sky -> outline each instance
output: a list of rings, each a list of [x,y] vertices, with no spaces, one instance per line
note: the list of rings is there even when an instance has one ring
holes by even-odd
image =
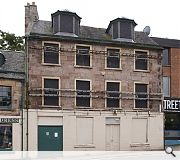
[[[11,33],[13,33],[18,36],[24,36],[24,21],[25,11],[24,7],[28,2],[30,3],[34,2],[37,6],[40,20],[46,20],[51,21],[51,14],[59,10],[68,10],[77,13],[81,18],[81,25],[89,26],[93,27],[102,28],[107,28],[110,21],[114,19],[123,17],[127,18],[132,19],[138,24],[135,28],[136,31],[142,31],[146,26],[150,26],[151,32],[149,36],[165,38],[174,39],[180,39],[180,0],[0,0],[0,30]]]

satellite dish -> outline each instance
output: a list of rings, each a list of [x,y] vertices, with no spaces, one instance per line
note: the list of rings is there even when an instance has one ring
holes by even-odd
[[[0,67],[4,64],[6,60],[3,54],[0,52]]]
[[[150,33],[150,29],[151,31],[150,26],[146,26],[143,30],[143,32],[147,35],[151,34]]]

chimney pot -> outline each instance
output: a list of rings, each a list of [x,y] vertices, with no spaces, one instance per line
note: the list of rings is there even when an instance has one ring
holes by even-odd
[[[35,2],[32,2],[32,5],[35,5]]]

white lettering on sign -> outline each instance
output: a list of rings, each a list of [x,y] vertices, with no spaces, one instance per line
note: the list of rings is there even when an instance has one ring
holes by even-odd
[[[167,110],[180,110],[180,100],[164,100],[164,109]]]

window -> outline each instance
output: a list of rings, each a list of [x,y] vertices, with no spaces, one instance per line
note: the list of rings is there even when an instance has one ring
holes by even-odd
[[[120,50],[118,49],[107,49],[107,52],[106,65],[107,68],[120,68]]]
[[[44,56],[43,63],[54,64],[58,64],[60,63],[59,48],[59,44],[57,43],[44,43]]]
[[[132,118],[132,133],[131,131],[132,136],[131,134],[132,140],[131,139],[132,143],[147,143],[148,141],[148,120],[145,118]]]
[[[135,51],[135,70],[148,70],[148,53],[144,51]]]
[[[45,78],[44,81],[44,103],[42,104],[49,106],[59,106],[59,79],[49,79]]]
[[[77,117],[76,122],[76,141],[77,145],[92,145],[93,143],[93,130],[94,122],[93,118],[89,117]]]
[[[12,107],[12,102],[11,91],[11,87],[7,86],[0,86],[0,109],[11,109]]]
[[[146,108],[149,106],[147,106],[148,104],[147,101],[148,103],[147,98],[148,98],[147,93],[147,84],[141,84],[137,83],[139,84],[136,83],[135,86],[135,108]]]
[[[0,150],[6,149],[4,150],[8,149],[6,150],[11,150],[12,148],[12,126],[8,125],[1,124],[0,127]]]
[[[120,106],[120,82],[106,82],[106,98],[107,96],[106,103],[106,107],[109,108],[119,108]]]
[[[170,95],[170,77],[163,77],[163,91],[164,97],[169,97]]]
[[[90,98],[90,81],[78,80],[76,80],[76,106],[79,107],[88,107],[92,106],[90,104],[91,99]]]
[[[81,66],[90,66],[90,47],[84,46],[76,46],[76,65]]]
[[[169,52],[169,50],[168,49],[164,49],[163,51],[162,62],[163,66],[165,66],[170,65]]]

